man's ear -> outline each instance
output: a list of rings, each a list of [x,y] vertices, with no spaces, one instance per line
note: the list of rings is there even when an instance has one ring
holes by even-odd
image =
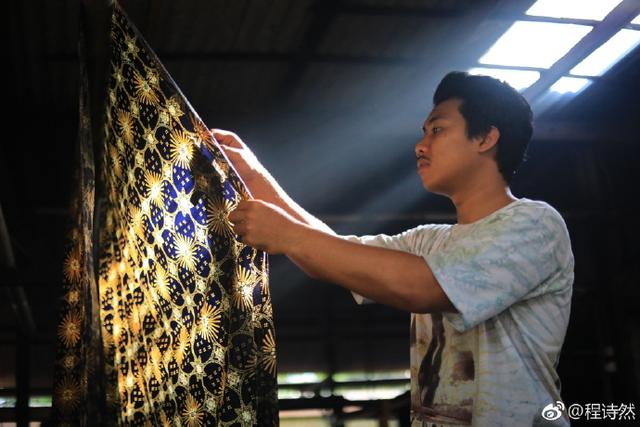
[[[484,153],[489,151],[495,147],[498,141],[500,136],[500,132],[498,128],[494,126],[491,126],[490,130],[482,137],[478,146],[479,153]]]

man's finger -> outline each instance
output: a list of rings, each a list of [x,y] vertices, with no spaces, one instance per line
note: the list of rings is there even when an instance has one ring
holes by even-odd
[[[238,136],[232,132],[214,128],[211,130],[214,136],[219,143],[229,146],[237,148],[243,148],[243,145]]]
[[[237,207],[236,209],[229,214],[228,217],[231,222],[235,224],[240,223],[243,219],[244,215],[242,211],[238,211]]]
[[[242,236],[246,235],[247,232],[246,227],[243,223],[239,223],[234,226],[234,230],[235,234]]]
[[[229,214],[228,218],[233,222],[240,222],[246,218],[247,210],[250,204],[250,200],[241,200],[233,210]]]
[[[248,199],[247,200],[243,200],[239,201],[238,205],[236,206],[235,210],[241,212],[246,211],[251,205],[253,201],[254,200]]]

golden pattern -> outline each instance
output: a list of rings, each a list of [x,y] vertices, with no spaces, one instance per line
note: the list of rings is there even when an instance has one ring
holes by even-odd
[[[216,197],[209,201],[207,205],[208,220],[208,224],[215,233],[225,237],[229,237],[233,235],[233,231],[232,224],[228,217],[228,216],[235,207],[233,203],[229,200],[221,197]]]
[[[199,332],[203,337],[212,342],[218,342],[218,334],[220,327],[220,323],[222,316],[222,311],[219,306],[214,308],[205,303],[200,313],[200,321]]]
[[[70,376],[65,376],[56,386],[54,390],[54,397],[61,408],[70,411],[75,410],[79,403],[80,391],[80,386],[74,378]]]
[[[62,321],[59,325],[58,330],[58,337],[63,343],[66,347],[71,347],[75,345],[80,338],[81,318],[80,314],[75,311],[68,311]]]
[[[277,366],[276,365],[276,348],[275,339],[272,330],[269,330],[264,338],[263,345],[263,352],[262,350],[263,357],[260,362],[260,363],[264,365],[265,369],[273,375],[275,375]]]
[[[81,272],[81,266],[78,253],[72,250],[68,254],[65,260],[64,267],[64,271],[65,279],[71,282],[76,282],[80,280]]]
[[[182,415],[184,419],[184,422],[187,427],[199,427],[203,425],[203,421],[204,413],[202,409],[202,405],[189,393],[186,400],[185,405],[182,411]]]

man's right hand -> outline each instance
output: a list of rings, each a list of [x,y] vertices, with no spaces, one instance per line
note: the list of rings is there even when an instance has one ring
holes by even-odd
[[[210,129],[231,163],[242,179],[248,185],[256,180],[256,178],[263,178],[268,176],[268,172],[249,148],[235,133],[229,131],[218,129]]]

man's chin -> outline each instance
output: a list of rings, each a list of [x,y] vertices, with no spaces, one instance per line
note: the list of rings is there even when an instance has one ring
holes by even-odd
[[[446,196],[446,192],[441,188],[434,183],[428,183],[423,180],[422,183],[423,187],[427,192],[439,195]]]
[[[428,182],[425,181],[427,180],[422,179],[422,185],[425,190],[432,193],[436,193],[437,191],[437,186],[434,185],[434,183]]]

